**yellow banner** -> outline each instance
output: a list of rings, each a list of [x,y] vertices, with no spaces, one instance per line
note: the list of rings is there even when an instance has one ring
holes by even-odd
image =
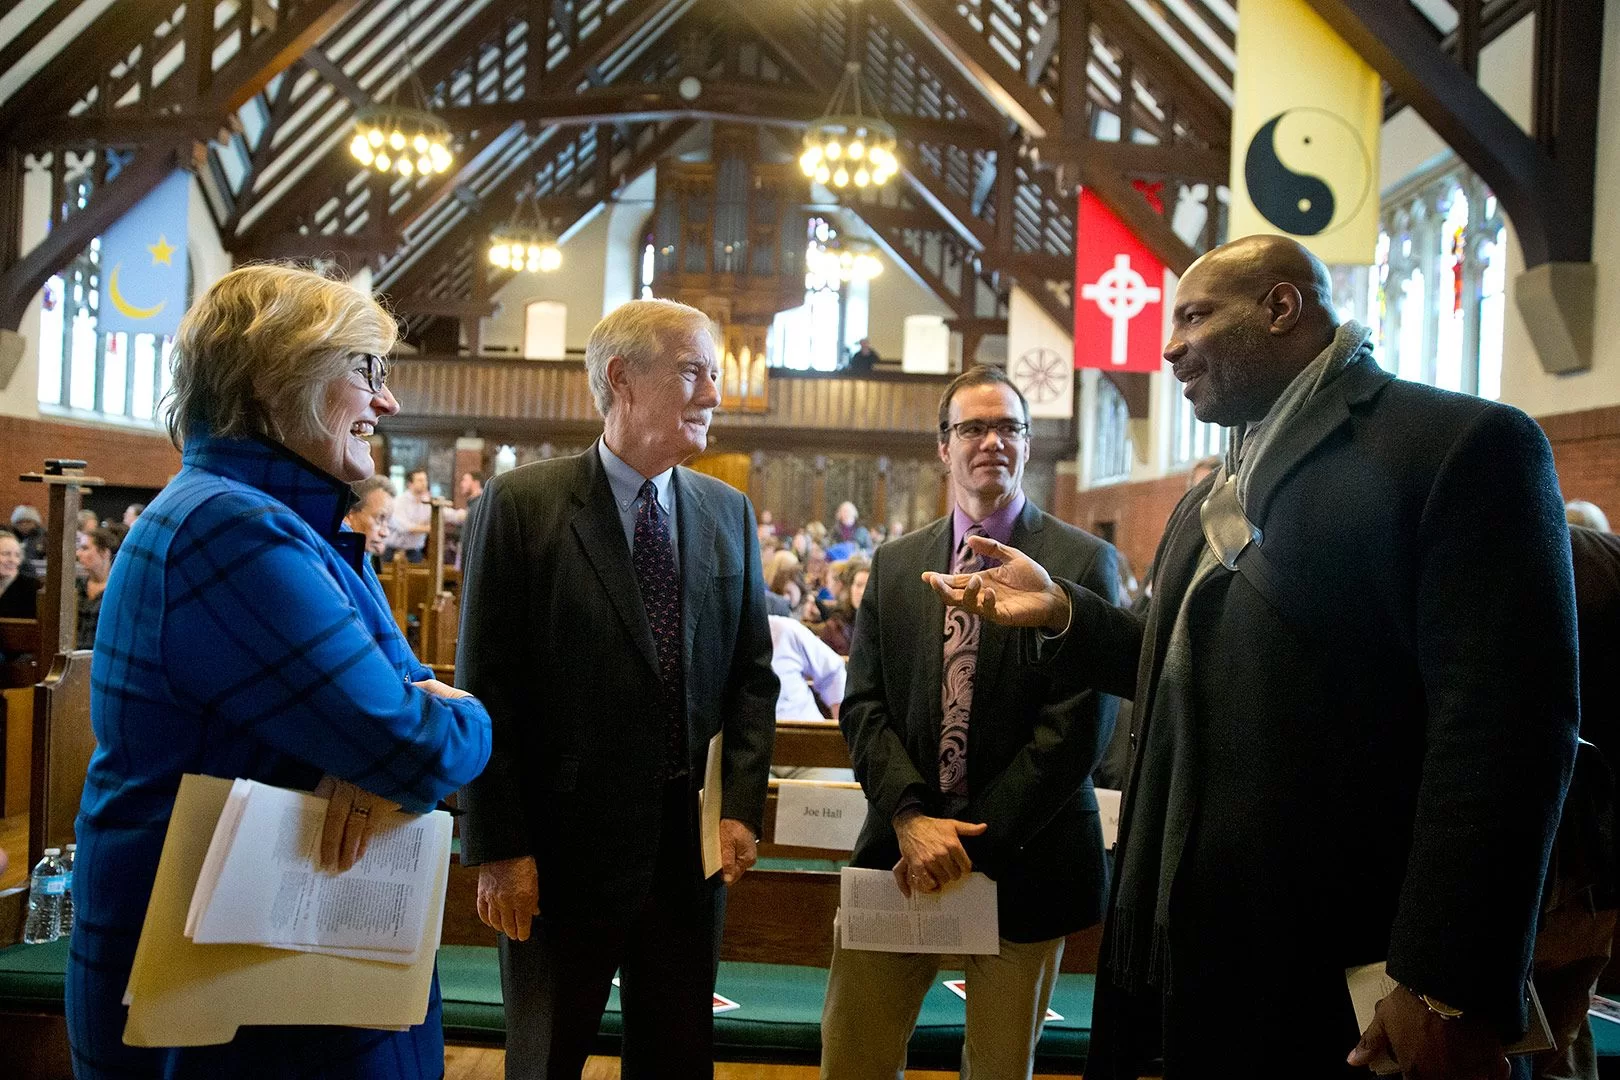
[[[1378,160],[1383,103],[1380,76],[1302,0],[1243,0],[1237,48],[1233,120],[1229,239],[1262,232],[1293,236],[1327,263],[1371,263],[1374,259],[1379,213]]]

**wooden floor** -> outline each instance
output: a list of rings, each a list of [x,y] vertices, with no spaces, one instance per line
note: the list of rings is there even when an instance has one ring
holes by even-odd
[[[4,850],[9,858],[9,866],[0,876],[0,892],[26,883],[30,868],[26,865],[28,842],[28,816],[19,814],[9,818],[0,818],[0,850]]]
[[[451,1046],[446,1048],[446,1080],[503,1080],[504,1050]],[[715,1068],[715,1080],[816,1080],[819,1074],[814,1066],[767,1065],[750,1063],[718,1063]],[[619,1063],[616,1058],[592,1057],[587,1064],[581,1080],[618,1080],[620,1074]],[[913,1071],[907,1073],[908,1080],[949,1080],[958,1076],[957,1072]],[[1036,1075],[1035,1080],[1059,1080],[1059,1078]]]

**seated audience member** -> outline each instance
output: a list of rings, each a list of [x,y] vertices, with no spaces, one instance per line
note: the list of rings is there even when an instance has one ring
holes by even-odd
[[[876,364],[881,361],[881,357],[866,337],[859,340],[858,348],[849,355],[847,366],[848,370],[855,373],[870,373]]]
[[[872,545],[868,528],[859,522],[859,510],[852,502],[847,501],[840,504],[836,511],[834,528],[828,534],[833,543],[848,542],[863,550],[870,550]]]
[[[776,720],[818,720],[823,716],[816,699],[825,704],[833,719],[837,720],[844,693],[847,664],[803,624],[791,618],[770,616],[773,647],[772,666],[780,685],[776,711]],[[855,779],[852,769],[809,766],[771,766],[771,775],[777,778],[847,782]]]
[[[94,511],[86,509],[80,511],[77,517],[76,529],[77,533],[76,546],[82,547],[87,536],[100,526],[99,518]]]
[[[1608,520],[1604,512],[1596,504],[1583,500],[1574,500],[1565,504],[1566,520],[1571,525],[1594,530],[1601,533],[1611,532]]]
[[[133,525],[141,513],[144,512],[145,504],[141,503],[134,503],[127,506],[122,517],[123,524],[127,527]]]
[[[863,555],[857,555],[839,564],[832,579],[836,584],[836,599],[823,619],[817,626],[816,631],[821,640],[841,656],[850,656],[855,636],[856,613],[861,603],[869,576],[871,560]]]
[[[89,649],[93,647],[103,599],[115,557],[123,541],[120,533],[109,527],[98,527],[84,537],[77,551],[78,563],[85,575],[76,579],[78,594],[78,610],[77,649]]]
[[[905,534],[906,530],[905,522],[901,519],[897,518],[890,522],[886,536],[886,541],[891,541],[899,538]]]
[[[30,573],[24,563],[24,547],[16,536],[9,532],[0,531],[0,618],[33,619],[37,617],[37,595],[40,588],[40,581]]]
[[[846,666],[843,658],[834,652],[810,630],[791,618],[770,616],[773,651],[772,665],[780,684],[776,713],[777,720],[816,720],[824,717],[816,702],[818,697],[836,719],[843,696]]]
[[[768,562],[761,563],[765,567],[766,577],[768,614],[793,616],[802,600],[802,589],[799,583],[800,563],[792,551],[782,550],[772,553]]]
[[[47,535],[42,517],[38,509],[30,505],[19,505],[13,511],[10,518],[11,529],[22,544],[23,559],[26,564],[42,563],[46,559],[47,545]]]
[[[379,560],[384,554],[390,530],[390,521],[394,497],[391,483],[384,476],[374,475],[352,486],[355,500],[344,519],[349,528],[365,537],[365,550]]]
[[[399,410],[384,381],[397,330],[393,318],[364,291],[291,267],[252,264],[226,273],[190,308],[175,339],[168,431],[183,453],[182,468],[136,524],[105,588],[106,633],[99,634],[90,716],[96,739],[78,815],[73,927],[66,974],[66,1020],[75,1076],[83,1080],[134,1076],[438,1078],[445,1072],[438,985],[431,985],[424,1023],[398,1032],[331,1026],[243,1026],[223,1045],[155,1049],[124,1045],[125,989],[181,775],[197,773],[331,792],[320,845],[323,866],[347,870],[369,842],[373,821],[396,806],[420,814],[481,772],[490,751],[489,715],[475,698],[439,682],[410,654],[364,558],[362,539],[337,527],[352,484],[372,474],[369,438],[378,420]]]

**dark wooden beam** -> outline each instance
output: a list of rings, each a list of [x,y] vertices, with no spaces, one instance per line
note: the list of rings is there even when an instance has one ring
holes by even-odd
[[[270,239],[264,246],[253,251],[251,256],[256,259],[304,260],[341,257],[350,262],[362,262],[396,253],[405,242],[403,234],[391,230],[376,232],[367,229],[355,234],[284,234]]]
[[[1592,241],[1596,98],[1590,91],[1592,75],[1600,69],[1602,4],[1597,0],[1569,0],[1541,5],[1555,18],[1537,28],[1538,36],[1552,35],[1552,64],[1539,64],[1537,136],[1528,135],[1420,28],[1420,17],[1402,0],[1308,0],[1312,8],[1389,83],[1489,186],[1513,222],[1528,269],[1552,262],[1590,262]],[[1557,125],[1557,131],[1544,130],[1549,122]]]
[[[110,68],[129,55],[137,44],[146,44],[155,28],[175,10],[173,0],[126,0],[111,5],[67,46],[35,73],[0,106],[0,139],[20,145],[51,122],[65,115],[70,107],[96,87]],[[105,110],[109,103],[98,100],[96,108]]]
[[[1007,76],[1016,74],[1001,55],[982,39],[965,32],[966,24],[952,0],[892,0],[894,9],[913,22],[939,54],[967,74],[992,103],[1027,132],[1036,137],[1061,134],[1061,116],[1028,81]]]
[[[1124,173],[1156,173],[1203,180],[1224,184],[1229,176],[1230,154],[1226,148],[1207,148],[1177,144],[1173,146],[1082,138],[1073,140],[1048,138],[1031,142],[1031,148],[1037,151],[1039,163],[1042,167],[1060,162],[1080,168],[1088,161]]]

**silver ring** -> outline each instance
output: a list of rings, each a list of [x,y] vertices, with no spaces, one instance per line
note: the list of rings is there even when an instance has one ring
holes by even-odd
[[[358,816],[364,818],[369,818],[371,811],[370,807],[357,804],[350,807],[349,816]]]

